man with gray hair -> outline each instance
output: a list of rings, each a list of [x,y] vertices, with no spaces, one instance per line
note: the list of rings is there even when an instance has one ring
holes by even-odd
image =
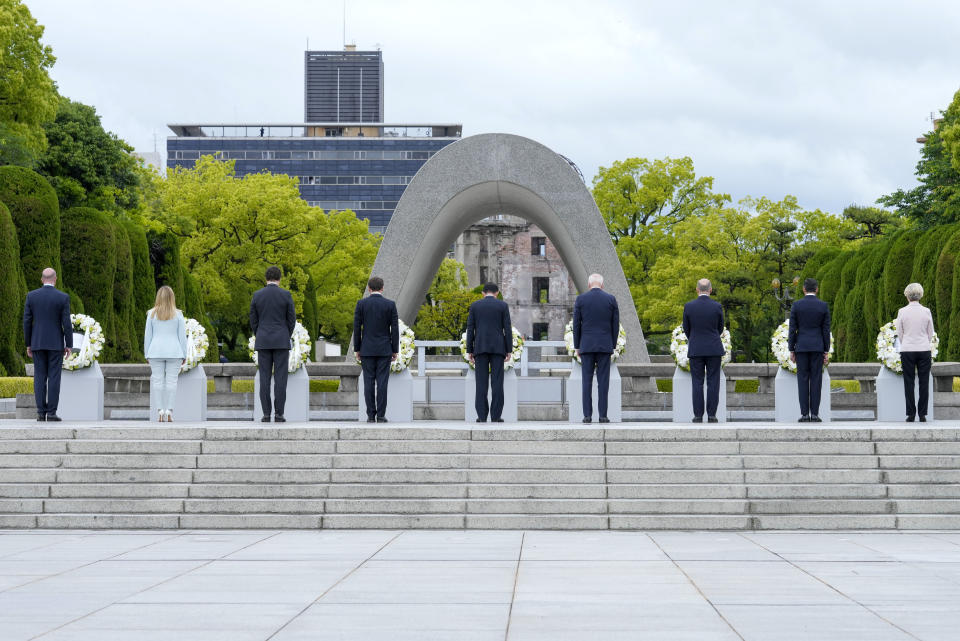
[[[704,393],[703,386],[705,378],[707,383],[706,402],[706,412],[710,423],[720,422],[716,415],[719,403],[720,372],[724,348],[720,337],[724,329],[724,315],[722,305],[711,298],[712,284],[707,278],[698,280],[696,287],[698,297],[684,305],[682,326],[688,342],[688,354],[692,384],[693,422],[699,423],[703,422],[704,406]]]
[[[607,413],[611,356],[614,350],[619,332],[619,308],[615,297],[603,291],[603,276],[595,273],[588,277],[588,291],[578,296],[575,301],[573,319],[573,336],[575,352],[581,359],[582,370],[582,405],[584,414],[583,423],[591,423],[593,410],[592,391],[594,372],[596,370],[598,389],[597,407],[600,423],[609,423]]]
[[[69,355],[73,346],[73,333],[69,295],[56,289],[57,275],[53,268],[45,268],[41,277],[42,286],[27,293],[23,317],[23,328],[28,357],[32,358],[34,365],[34,387],[37,411],[37,421],[61,421],[56,412],[58,408],[62,366],[64,357]]]

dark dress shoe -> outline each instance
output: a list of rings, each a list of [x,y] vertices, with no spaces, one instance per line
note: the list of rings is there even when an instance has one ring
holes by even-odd
[[[501,418],[496,418],[498,419],[492,419],[492,422],[502,423],[505,421]]]
[[[810,422],[822,423],[822,419],[817,415],[811,415],[809,419]]]
[[[46,420],[46,416],[43,414],[37,414],[36,421],[39,422],[45,422]]]
[[[374,417],[368,417],[367,419],[367,423],[376,423],[376,418]]]
[[[915,421],[915,417],[913,416],[907,416],[906,418],[906,422],[913,422]]]
[[[708,423],[719,423],[719,422],[718,418],[714,416],[715,417],[708,417]]]
[[[590,424],[592,422],[592,418],[590,417],[584,417],[583,421],[582,422],[586,424]]]
[[[275,415],[274,418],[274,422],[283,423],[281,422],[286,422],[286,420],[283,415]]]
[[[798,422],[810,422],[812,418],[808,415],[802,415],[798,420]]]
[[[926,416],[920,416],[919,418],[919,422],[927,422]]]
[[[478,418],[476,422],[479,423],[485,423],[487,419],[483,418]]]
[[[271,422],[271,418],[268,416],[263,416],[260,422],[267,423]]]
[[[701,417],[693,417],[692,422],[695,423],[701,423],[703,422],[703,418]]]
[[[610,423],[610,419],[607,417],[600,417],[598,420],[599,423]]]
[[[386,423],[390,421],[384,417],[378,417],[377,420],[378,423]]]
[[[63,420],[57,415],[55,414],[47,414],[45,418],[46,422],[59,422]]]

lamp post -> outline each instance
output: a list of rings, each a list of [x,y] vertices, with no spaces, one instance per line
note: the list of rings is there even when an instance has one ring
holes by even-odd
[[[789,318],[789,314],[792,303],[795,298],[795,294],[796,290],[799,285],[799,276],[795,276],[792,281],[791,285],[784,285],[778,278],[774,278],[771,282],[771,286],[773,293],[783,312],[785,320]]]

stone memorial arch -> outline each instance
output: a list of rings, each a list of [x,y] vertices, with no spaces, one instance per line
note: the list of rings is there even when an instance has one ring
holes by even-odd
[[[563,157],[533,140],[510,134],[482,134],[462,139],[442,149],[426,162],[405,190],[387,227],[372,273],[385,279],[385,295],[396,300],[400,318],[411,324],[448,249],[468,226],[486,217],[502,213],[521,217],[539,226],[555,245],[579,292],[586,291],[588,275],[597,271],[605,276],[605,290],[615,295],[619,302],[621,322],[628,336],[624,363],[650,362],[638,316],[621,266],[599,210],[580,176]]]

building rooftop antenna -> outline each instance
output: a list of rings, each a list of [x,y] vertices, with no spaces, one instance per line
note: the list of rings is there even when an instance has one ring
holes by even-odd
[[[343,0],[343,30],[342,34],[343,46],[345,47],[347,43],[346,38],[346,10],[347,4],[346,0]]]

